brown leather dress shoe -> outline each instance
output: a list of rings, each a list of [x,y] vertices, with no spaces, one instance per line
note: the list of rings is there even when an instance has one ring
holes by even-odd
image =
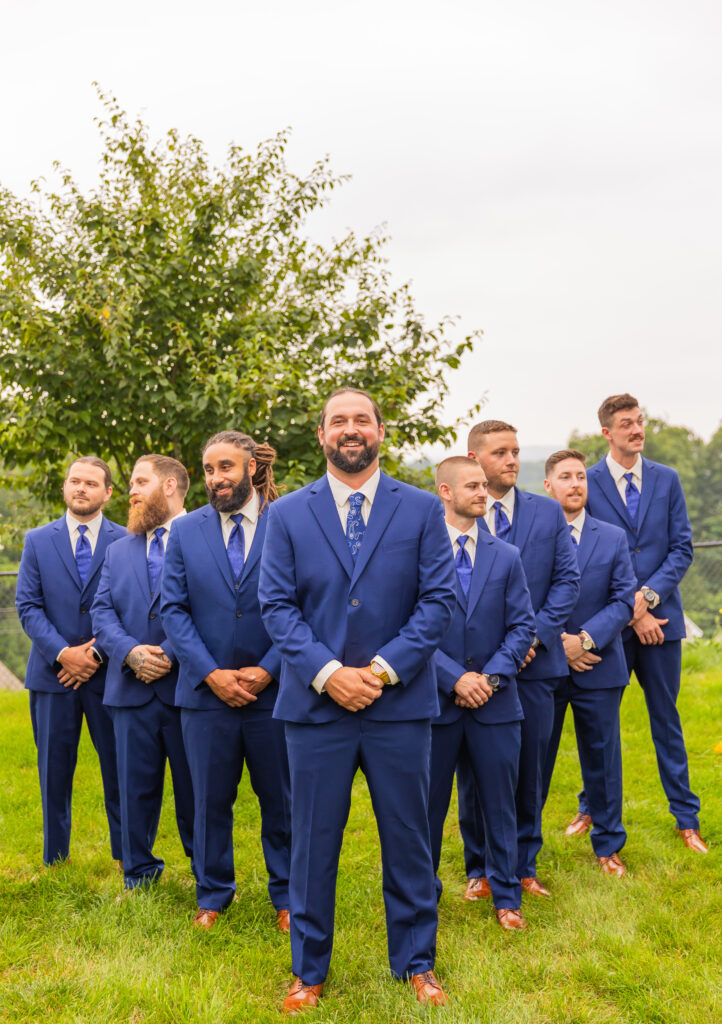
[[[592,818],[587,814],[578,812],[566,828],[564,834],[567,836],[584,835],[589,831],[592,825]]]
[[[522,930],[528,928],[528,924],[520,910],[507,908],[496,909],[496,913],[499,924],[504,930]]]
[[[696,852],[705,854],[709,852],[707,845],[701,838],[699,829],[676,829],[686,847]]]
[[[551,897],[551,893],[545,886],[541,884],[535,876],[520,879],[522,891],[535,896]]]
[[[314,985],[305,985],[301,978],[296,977],[282,1005],[282,1013],[289,1015],[294,1015],[318,1006],[323,989],[323,983]]]
[[[192,926],[208,930],[213,927],[221,912],[205,909],[200,909],[193,920]]]
[[[440,985],[433,972],[429,970],[418,974],[412,975],[410,979],[410,983],[415,992],[416,998],[420,1003],[430,1005],[444,1005],[448,1003],[448,998]]]
[[[282,909],[277,912],[276,923],[277,929],[281,932],[287,933],[290,932],[290,913],[288,909]]]
[[[622,877],[627,874],[627,869],[616,852],[609,856],[598,856],[597,859],[601,869],[604,874]]]
[[[473,877],[468,879],[467,885],[463,899],[471,901],[476,901],[480,899],[489,899],[492,895],[488,879],[484,877]]]

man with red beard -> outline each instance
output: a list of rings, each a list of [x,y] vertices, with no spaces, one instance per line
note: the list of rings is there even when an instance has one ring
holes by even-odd
[[[138,460],[131,475],[128,532],[117,552],[108,549],[92,611],[93,628],[110,657],[104,703],[109,708],[115,732],[120,796],[125,892],[158,880],[166,865],[152,853],[161,811],[166,761],[171,765],[178,832],[187,857],[192,857],[194,813],[192,783],[182,739],[180,711],[175,702],[178,666],[173,650],[164,633],[159,613],[160,577],[172,522],[185,515],[184,499],[189,487],[189,475],[180,461],[161,455],[147,455]]]

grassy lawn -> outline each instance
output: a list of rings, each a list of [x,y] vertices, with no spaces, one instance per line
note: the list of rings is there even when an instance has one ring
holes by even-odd
[[[566,840],[561,832],[574,811],[579,774],[571,729],[567,726],[545,819],[546,842],[539,862],[539,876],[554,892],[553,901],[525,900],[528,933],[503,934],[486,903],[465,904],[463,862],[457,824],[450,815],[441,869],[445,890],[441,904],[437,971],[452,1000],[446,1011],[420,1008],[404,985],[391,981],[387,966],[378,843],[365,784],[358,778],[338,879],[336,942],[326,996],[311,1020],[340,1022],[406,1022],[442,1013],[444,1021],[543,1024],[722,1021],[722,755],[713,751],[722,738],[722,653],[706,647],[686,653],[680,706],[687,739],[693,787],[703,802],[703,835],[713,847],[706,858],[686,850],[675,834],[658,779],[641,690],[633,683],[622,704],[627,844],[622,856],[631,873],[622,881],[600,875],[587,838]],[[240,899],[209,934],[189,928],[195,909],[193,882],[175,831],[171,800],[166,801],[156,848],[166,860],[166,872],[156,889],[116,905],[122,882],[110,858],[96,757],[84,732],[76,778],[71,863],[49,872],[41,867],[42,827],[34,748],[25,693],[0,693],[0,1022],[176,1022],[180,1024],[279,1021],[278,1007],[290,980],[289,941],[274,930],[274,914],[266,895],[257,806],[246,778],[241,785],[236,818],[236,870]]]

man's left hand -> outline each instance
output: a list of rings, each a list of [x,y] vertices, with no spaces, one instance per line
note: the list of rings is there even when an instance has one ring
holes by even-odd
[[[260,666],[251,666],[237,669],[239,678],[246,690],[250,693],[257,695],[271,683],[273,678],[265,669]]]

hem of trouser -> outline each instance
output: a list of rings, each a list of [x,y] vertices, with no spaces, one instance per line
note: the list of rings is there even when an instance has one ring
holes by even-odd
[[[162,875],[162,871],[158,871],[151,874],[147,874],[139,876],[124,876],[124,884],[126,889],[129,889],[146,886],[150,886],[158,881]]]
[[[695,819],[690,823],[683,823],[676,819],[676,828],[681,831],[689,829],[698,830],[700,829],[699,819]]]
[[[408,968],[402,975],[391,970],[392,975],[395,980],[409,982],[412,976],[434,970],[435,960],[433,960],[426,966],[419,966],[415,968]]]

